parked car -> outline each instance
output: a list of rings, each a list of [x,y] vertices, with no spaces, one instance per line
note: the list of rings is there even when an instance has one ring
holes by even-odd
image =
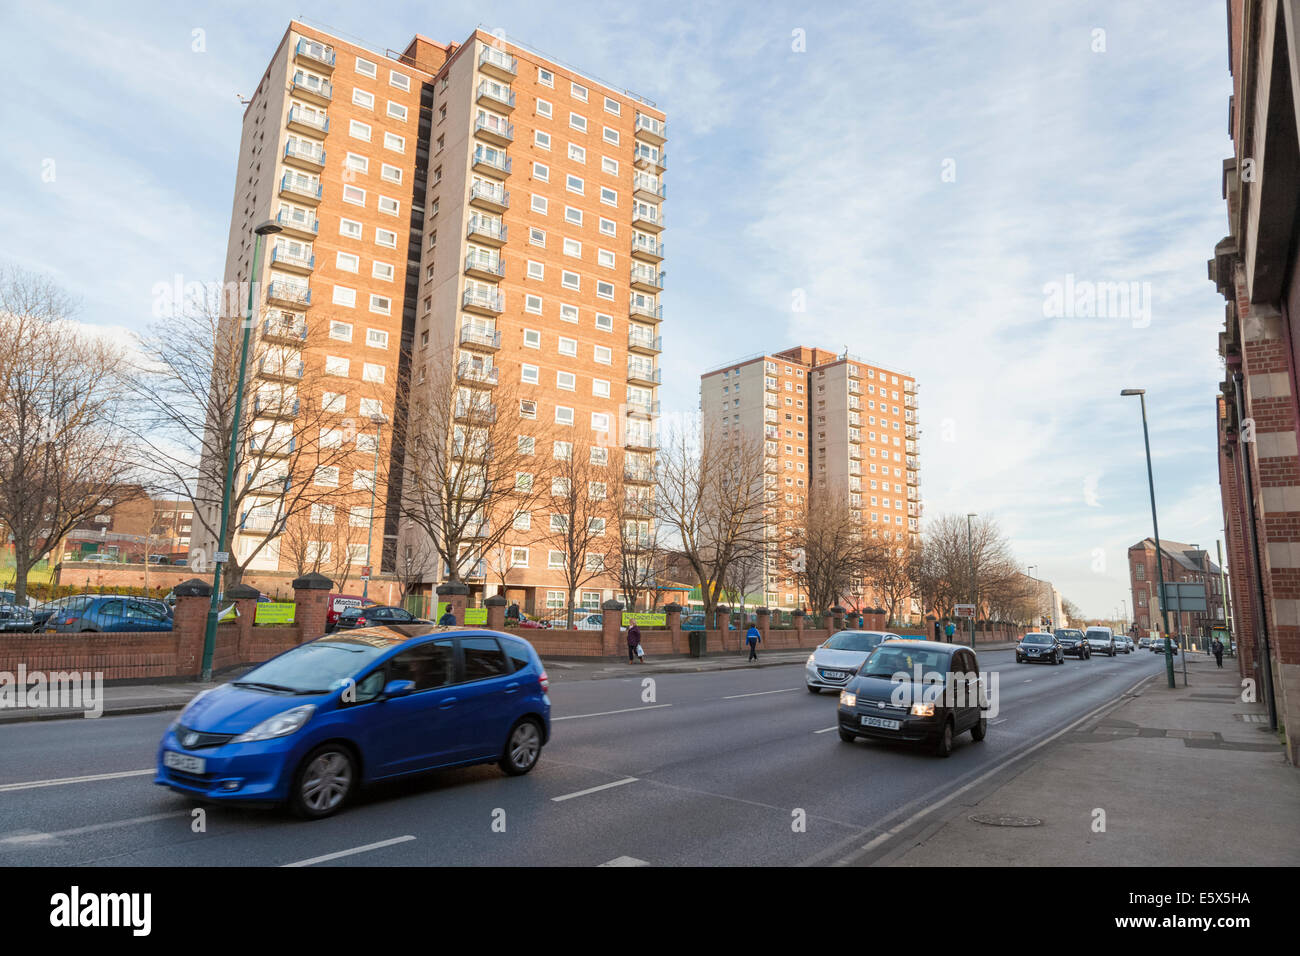
[[[110,563],[114,564],[119,563],[119,559],[115,556],[110,554],[95,552],[83,556],[80,560],[87,563]]]
[[[1139,639],[1138,645],[1139,649],[1148,649],[1151,643],[1152,639],[1149,637],[1144,637]]]
[[[893,633],[876,631],[845,630],[835,633],[813,651],[806,661],[805,682],[809,693],[819,694],[822,689],[839,690],[848,683],[874,649],[885,641],[899,638]]]
[[[82,595],[83,601],[68,603],[51,615],[45,623],[45,630],[62,633],[153,631],[171,631],[173,626],[173,620],[163,602],[149,599],[117,596]]]
[[[394,606],[368,605],[364,607],[347,607],[340,613],[336,622],[336,630],[346,630],[377,625],[417,624],[429,624],[433,622],[416,617],[403,608]]]
[[[529,617],[521,612],[520,618],[516,626],[525,629],[550,629],[553,625],[548,621]]]
[[[917,742],[931,745],[938,756],[947,757],[952,751],[954,737],[968,729],[976,742],[984,740],[987,731],[986,696],[975,653],[969,648],[949,643],[904,639],[880,643],[841,692],[837,711],[840,740],[851,743],[859,737]],[[925,690],[933,684],[947,682],[950,674],[954,693],[939,692],[933,701]],[[897,692],[901,686],[908,688],[901,701]]]
[[[174,559],[173,566],[189,566],[189,554]]]
[[[1063,652],[1067,655],[1076,657],[1080,659],[1089,659],[1091,655],[1090,647],[1084,636],[1083,632],[1077,629],[1056,629],[1053,633],[1061,644]]]
[[[680,627],[682,631],[701,631],[706,630],[705,623],[705,615],[702,613],[694,613],[683,616]]]
[[[347,608],[359,608],[363,606],[363,597],[352,595],[334,594],[330,596],[327,604],[326,625],[326,634],[330,633],[335,629],[340,614]],[[364,601],[367,606],[375,602]]]
[[[1100,653],[1112,657],[1116,656],[1117,650],[1112,630],[1108,627],[1100,626],[1088,627],[1084,634],[1092,653]]]
[[[1160,654],[1164,654],[1166,642],[1169,645],[1171,654],[1175,656],[1179,654],[1179,648],[1175,639],[1167,638],[1155,638],[1151,640],[1150,648],[1153,653]]]
[[[445,767],[495,762],[510,776],[532,771],[551,735],[548,678],[535,649],[519,636],[488,632],[436,632],[411,638],[391,629],[372,628],[322,638],[291,649],[230,682],[197,696],[165,732],[158,747],[155,783],[187,795],[218,802],[287,804],[296,814],[315,820],[338,812],[363,785]]]
[[[24,604],[16,604],[11,600],[0,600],[0,632],[33,632],[36,628],[32,609]]]
[[[1117,651],[1127,654],[1132,653],[1135,648],[1132,640],[1127,634],[1115,634],[1114,637],[1116,645]]]
[[[0,603],[17,603],[16,598],[16,592],[12,590],[0,590]],[[29,595],[26,597],[27,606],[34,609],[37,605],[37,601]]]
[[[1043,632],[1030,632],[1025,634],[1015,649],[1017,663],[1044,662],[1056,665],[1063,664],[1065,656],[1063,644],[1054,634]]]
[[[599,613],[587,613],[585,614],[575,615],[574,628],[580,630],[591,630],[598,631],[603,629],[603,614]]]

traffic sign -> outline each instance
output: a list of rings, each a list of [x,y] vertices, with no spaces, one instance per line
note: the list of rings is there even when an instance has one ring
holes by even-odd
[[[964,618],[973,617],[975,612],[975,605],[971,604],[958,604],[954,606],[954,612],[955,616]]]

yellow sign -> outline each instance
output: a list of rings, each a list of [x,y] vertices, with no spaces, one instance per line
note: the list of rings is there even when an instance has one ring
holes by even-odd
[[[465,612],[463,624],[467,626],[486,626],[487,622],[487,608],[467,608]],[[450,604],[446,602],[439,602],[437,606],[437,617],[435,621],[440,620],[442,616],[449,610]]]
[[[635,612],[622,612],[622,625],[625,627],[635,622],[638,626],[666,626],[666,613]]]
[[[255,625],[293,624],[295,618],[296,605],[292,602],[267,602],[256,604],[255,619]]]

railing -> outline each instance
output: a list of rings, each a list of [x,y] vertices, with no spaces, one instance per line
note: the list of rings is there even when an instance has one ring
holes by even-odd
[[[632,302],[629,307],[629,315],[636,317],[642,317],[657,321],[661,321],[663,317],[663,306],[646,305]]]
[[[661,137],[666,138],[666,123],[662,121],[638,112],[635,121],[635,131],[645,131]]]
[[[628,379],[632,379],[659,384],[661,380],[661,370],[645,363],[630,362],[628,365]]]
[[[517,74],[517,58],[492,47],[485,46],[481,51],[478,62],[480,67],[486,64],[495,66],[512,74]]]
[[[647,415],[654,416],[659,414],[660,410],[660,401],[637,401],[629,399],[626,403],[627,412],[631,414]]]
[[[639,333],[629,328],[628,347],[637,347],[651,349],[655,351],[661,351],[661,347],[662,337],[644,333]]]
[[[467,381],[484,384],[496,385],[498,381],[498,368],[494,366],[490,368],[476,367],[470,362],[460,362],[457,367],[458,378]]]
[[[479,235],[505,242],[509,227],[497,220],[489,219],[471,215],[467,227],[467,236]]]
[[[272,250],[271,263],[294,265],[310,268],[314,268],[314,254],[303,254],[297,255],[283,248],[278,247]]]
[[[301,378],[304,371],[304,365],[302,361],[292,362],[273,362],[269,357],[263,357],[258,364],[258,369],[261,374],[289,378]]]
[[[467,403],[458,401],[455,406],[455,418],[483,422],[495,422],[497,409],[495,403]]]
[[[296,106],[291,108],[288,118],[288,123],[296,123],[317,129],[324,133],[328,132],[329,125],[328,116],[318,116],[310,114]]]
[[[513,124],[491,118],[477,118],[475,124],[475,132],[485,131],[495,134],[505,139],[513,141]]]
[[[321,165],[325,164],[325,150],[318,144],[309,143],[305,141],[297,140],[286,143],[284,158],[297,157]]]
[[[484,96],[513,108],[515,104],[515,95],[509,88],[494,82],[485,80],[480,82],[477,91],[477,96]]]
[[[643,144],[637,144],[634,154],[634,162],[654,165],[660,168],[666,168],[666,155],[664,150],[657,148],[649,147]]]
[[[287,173],[282,177],[280,189],[300,195],[320,199],[322,195],[322,185],[318,183],[313,183],[309,180],[302,180]]]
[[[463,307],[476,307],[488,309],[500,313],[504,307],[503,303],[504,297],[501,292],[466,289],[462,301]]]
[[[286,415],[297,415],[300,406],[297,398],[290,399],[280,398],[265,398],[259,395],[254,398],[254,415],[264,414],[277,416]]]
[[[664,272],[642,267],[633,267],[630,274],[631,281],[652,286],[660,290],[663,286]]]
[[[466,255],[465,266],[466,271],[472,269],[489,272],[497,276],[504,276],[504,267],[499,256],[491,256],[477,255],[472,252]]]
[[[634,191],[641,192],[648,192],[662,199],[666,199],[666,186],[658,181],[656,177],[641,173],[634,174]]]
[[[283,227],[303,229],[317,235],[319,228],[318,220],[314,217],[309,219],[296,217],[282,210],[277,215],[275,221]]]
[[[332,99],[332,84],[328,81],[320,81],[305,74],[298,74],[292,79],[291,92],[308,91],[327,99]]]
[[[664,254],[664,243],[638,234],[634,236],[632,243],[632,252],[643,251],[662,258]]]
[[[299,319],[292,321],[287,321],[268,318],[263,322],[263,336],[305,339],[307,334],[307,325],[305,319]]]
[[[481,328],[471,325],[462,326],[459,340],[461,344],[474,344],[499,350],[501,342],[501,335],[499,331]]]
[[[625,480],[648,483],[654,481],[654,473],[652,469],[625,465],[624,472]]]
[[[332,48],[321,43],[301,38],[296,45],[295,54],[299,56],[304,56],[333,68],[335,64],[335,54]]]
[[[481,199],[508,208],[509,204],[509,193],[499,184],[489,184],[477,182],[471,186],[470,199]]]
[[[294,285],[281,281],[272,281],[267,288],[267,298],[290,302],[301,305],[309,305],[311,301],[310,287]]]
[[[643,206],[640,202],[634,206],[633,213],[633,219],[634,223],[639,221],[652,224],[656,226],[661,226],[663,221],[658,208],[653,206]]]

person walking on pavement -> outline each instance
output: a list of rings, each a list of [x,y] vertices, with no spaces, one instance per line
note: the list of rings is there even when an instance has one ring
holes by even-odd
[[[508,622],[512,620],[517,624],[520,622],[520,609],[517,602],[512,602],[506,611],[505,618]]]
[[[637,624],[634,622],[627,627],[626,638],[629,656],[629,663],[637,663],[640,655],[640,662],[644,663],[643,651],[639,656],[641,640],[641,633]]]
[[[442,625],[449,625],[454,626],[458,623],[454,614],[450,607],[439,619],[437,624]]]
[[[745,642],[749,649],[749,661],[757,661],[757,646],[762,637],[756,625],[751,625],[746,634]]]
[[[1217,667],[1222,668],[1223,662],[1224,647],[1221,641],[1216,638],[1212,645],[1212,652],[1215,658]]]
[[[948,642],[951,643],[955,633],[955,624],[950,620],[948,620],[945,625],[944,631]]]

